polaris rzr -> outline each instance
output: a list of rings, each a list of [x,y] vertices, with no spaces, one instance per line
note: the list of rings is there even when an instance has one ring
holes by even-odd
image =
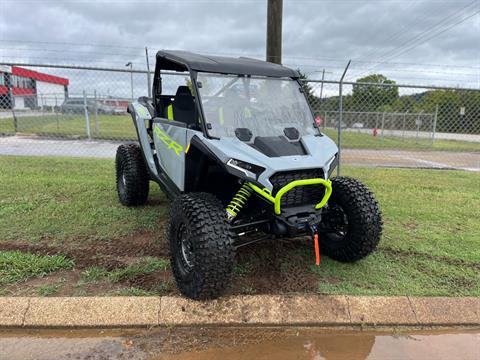
[[[352,262],[364,258],[376,248],[381,238],[382,222],[379,206],[368,188],[357,180],[345,177],[330,177],[338,162],[338,149],[335,143],[321,132],[314,118],[297,71],[275,64],[253,59],[207,56],[181,51],[158,51],[154,77],[152,98],[142,97],[128,107],[138,135],[138,143],[121,145],[116,153],[116,178],[118,195],[121,203],[127,206],[139,206],[147,201],[150,180],[155,181],[172,202],[167,232],[171,255],[171,267],[178,287],[182,294],[193,299],[217,298],[228,285],[234,266],[235,252],[238,247],[268,238],[311,236],[317,265],[320,260],[320,251],[333,259],[343,262]],[[174,89],[163,80],[178,73],[183,83]]]

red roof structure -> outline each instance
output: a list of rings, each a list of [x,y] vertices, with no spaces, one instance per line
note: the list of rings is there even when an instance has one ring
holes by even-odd
[[[64,78],[52,75],[46,74],[31,70],[19,67],[12,66],[12,74],[15,75],[35,79],[35,80],[50,83],[67,86],[69,85],[69,79]]]

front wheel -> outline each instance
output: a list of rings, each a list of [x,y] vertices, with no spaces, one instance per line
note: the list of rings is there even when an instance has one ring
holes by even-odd
[[[353,262],[364,258],[375,250],[381,238],[382,228],[383,223],[379,206],[373,195],[367,187],[356,179],[345,177],[332,178],[332,193],[327,206],[322,214],[322,221],[319,227],[319,237],[321,250],[328,256],[335,260],[343,262]]]
[[[170,245],[171,266],[178,288],[183,295],[196,300],[203,299],[212,299],[220,296],[229,283],[234,265],[235,250],[224,208],[221,203],[215,196],[205,193],[189,193],[177,197],[171,206],[169,223],[167,233]]]

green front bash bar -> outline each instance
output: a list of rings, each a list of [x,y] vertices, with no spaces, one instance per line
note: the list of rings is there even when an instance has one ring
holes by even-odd
[[[304,186],[322,184],[326,190],[323,199],[319,203],[315,205],[315,209],[320,209],[326,204],[330,197],[332,192],[332,186],[330,180],[326,180],[319,178],[312,179],[296,180],[286,185],[280,189],[274,198],[271,193],[268,189],[262,189],[251,183],[247,184],[258,194],[268,200],[274,204],[274,211],[276,215],[281,215],[281,199],[284,194],[289,191],[295,187],[300,186]]]

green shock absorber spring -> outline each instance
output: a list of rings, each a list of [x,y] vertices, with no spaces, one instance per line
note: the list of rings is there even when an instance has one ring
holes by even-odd
[[[237,192],[228,205],[226,209],[227,215],[227,219],[230,221],[234,219],[238,214],[243,207],[247,202],[250,196],[252,195],[253,191],[250,186],[246,183],[244,183]]]

